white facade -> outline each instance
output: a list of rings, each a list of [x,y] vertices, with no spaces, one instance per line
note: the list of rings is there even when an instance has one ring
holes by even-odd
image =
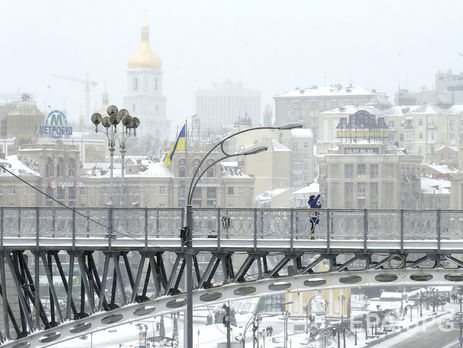
[[[225,82],[221,84],[214,84],[213,89],[207,90],[199,90],[196,94],[196,113],[200,120],[201,124],[201,135],[216,134],[221,134],[228,129],[232,129],[237,120],[249,118],[253,126],[261,124],[261,96],[259,91],[244,88],[239,84],[234,84],[230,82]]]

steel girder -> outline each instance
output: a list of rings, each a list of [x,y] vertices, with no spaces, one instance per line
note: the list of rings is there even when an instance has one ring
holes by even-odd
[[[24,337],[38,330],[49,330],[69,320],[81,320],[102,311],[109,312],[134,303],[143,303],[160,297],[177,295],[184,291],[183,281],[185,266],[185,255],[182,248],[167,251],[147,248],[131,251],[114,249],[110,251],[80,250],[60,250],[40,249],[3,251],[0,255],[0,294],[3,300],[3,326],[0,332],[0,338],[3,342]],[[439,269],[449,270],[449,279],[458,283],[463,282],[463,275],[451,276],[453,272],[463,267],[461,255],[429,253],[371,252],[337,253],[318,253],[308,250],[293,250],[278,252],[248,250],[239,252],[232,250],[196,251],[194,257],[194,285],[196,289],[218,288],[227,284],[246,284],[265,279],[278,279],[289,276],[308,275],[323,277],[330,273],[359,273],[372,270]],[[344,282],[345,286],[355,283],[358,278],[354,277]],[[10,302],[12,297],[18,299],[17,303]],[[13,283],[14,287],[8,286],[8,280]]]

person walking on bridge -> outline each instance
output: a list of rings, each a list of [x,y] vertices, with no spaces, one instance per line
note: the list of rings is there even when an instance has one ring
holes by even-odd
[[[310,239],[313,240],[315,239],[315,227],[319,222],[319,212],[309,212],[309,216],[311,224],[311,235]],[[311,209],[319,209],[321,208],[321,204],[319,203],[320,195],[319,193],[317,196],[313,195],[312,194],[309,198],[308,204]]]

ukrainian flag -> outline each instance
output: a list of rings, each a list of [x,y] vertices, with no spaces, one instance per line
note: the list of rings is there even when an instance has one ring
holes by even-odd
[[[176,151],[185,151],[185,143],[186,137],[185,139],[186,133],[186,125],[184,125],[176,141],[173,145],[171,149],[169,151],[165,159],[165,165],[169,165],[171,162]]]

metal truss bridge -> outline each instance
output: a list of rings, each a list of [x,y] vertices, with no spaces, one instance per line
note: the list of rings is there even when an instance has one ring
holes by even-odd
[[[184,219],[184,209],[114,209],[10,208],[2,207],[0,212],[0,338],[2,347],[34,347],[47,346],[95,331],[147,317],[184,309],[186,302],[184,278],[186,250],[179,235]],[[357,210],[318,210],[320,222],[316,230],[316,240],[310,240],[310,218],[307,209],[194,209],[193,217],[194,305],[198,306],[246,297],[286,291],[304,291],[328,288],[438,284],[463,285],[463,211]]]

